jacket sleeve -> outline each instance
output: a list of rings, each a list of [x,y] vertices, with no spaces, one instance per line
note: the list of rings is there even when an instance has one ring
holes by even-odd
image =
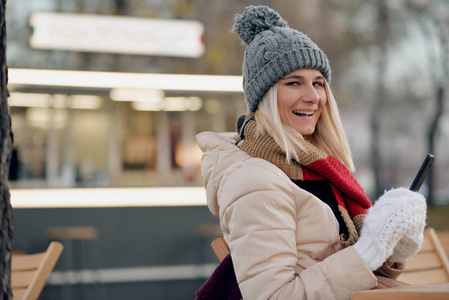
[[[379,269],[374,272],[377,276],[378,275],[394,279],[396,279],[401,275],[403,270],[404,270],[405,263],[401,262],[393,264],[395,265],[393,266],[389,266],[389,265],[386,261]]]
[[[228,234],[227,241],[230,248],[237,280],[244,300],[245,299],[349,299],[353,291],[369,289],[377,285],[376,279],[360,257],[349,247],[306,269],[299,274],[294,271],[297,261],[296,232],[296,206],[294,193],[286,178],[259,164],[252,164],[246,163],[228,175],[219,188],[218,195],[220,206],[220,216],[222,227]]]

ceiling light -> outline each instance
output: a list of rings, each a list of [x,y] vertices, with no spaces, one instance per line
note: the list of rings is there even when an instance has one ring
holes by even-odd
[[[201,98],[197,97],[164,97],[163,101],[157,102],[133,102],[132,105],[133,109],[140,111],[163,111],[161,110],[168,111],[199,111],[202,107],[202,102]]]
[[[10,85],[60,86],[71,87],[94,88],[137,88],[163,90],[198,91],[233,92],[242,92],[242,76],[196,75],[166,74],[131,73],[117,72],[72,71],[63,70],[25,69],[18,69],[10,68],[8,71]]]
[[[102,103],[101,97],[93,95],[74,95],[56,94],[34,93],[27,93],[11,92],[9,97],[8,103],[10,107],[26,107],[57,108],[87,109],[97,109],[101,107]]]
[[[11,189],[11,204],[13,208],[58,208],[81,207],[138,207],[161,206],[202,206],[206,205],[206,195],[203,187],[169,187],[165,188],[87,188],[65,189]]]
[[[149,89],[137,88],[112,88],[109,94],[110,98],[115,101],[151,101],[153,102],[162,101],[165,95],[162,90]]]

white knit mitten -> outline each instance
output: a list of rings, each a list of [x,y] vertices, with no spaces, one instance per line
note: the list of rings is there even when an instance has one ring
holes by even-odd
[[[403,261],[417,252],[421,246],[423,239],[423,232],[425,224],[426,212],[426,202],[424,197],[420,194],[409,190],[405,188],[399,188],[390,190],[380,197],[369,211],[363,222],[360,238],[353,246],[355,250],[366,263],[369,268],[373,271],[377,269],[389,258],[390,261]]]

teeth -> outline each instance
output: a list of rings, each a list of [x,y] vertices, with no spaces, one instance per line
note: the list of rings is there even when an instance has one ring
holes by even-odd
[[[314,112],[300,111],[293,111],[294,114],[299,115],[304,115],[311,116],[315,113]]]

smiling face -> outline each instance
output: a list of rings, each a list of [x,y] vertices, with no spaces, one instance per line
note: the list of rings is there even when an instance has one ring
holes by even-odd
[[[277,99],[278,109],[281,121],[294,129],[304,136],[310,135],[314,133],[317,122],[321,114],[322,108],[326,105],[327,99],[325,88],[325,81],[320,71],[313,69],[298,69],[288,74],[278,81]]]

